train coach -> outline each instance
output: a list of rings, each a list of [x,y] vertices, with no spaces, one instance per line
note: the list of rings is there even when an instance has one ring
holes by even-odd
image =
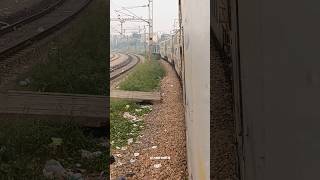
[[[154,54],[160,54],[160,48],[159,44],[154,44],[151,46],[152,50],[152,54],[156,55]]]
[[[230,63],[233,86],[233,101],[234,105],[233,109],[235,120],[239,175],[242,180],[277,180],[288,179],[292,180],[311,179],[319,179],[319,168],[320,160],[319,155],[320,147],[319,143],[320,133],[319,129],[320,123],[320,92],[320,61],[314,60],[319,58],[319,45],[320,38],[319,33],[320,27],[315,23],[319,18],[319,1],[295,1],[285,0],[281,1],[271,0],[239,1],[233,0],[214,0],[211,4],[212,13],[211,20],[211,34],[220,50]]]
[[[185,115],[187,143],[188,169],[189,179],[197,180],[210,179],[210,60],[210,41],[209,19],[210,11],[210,0],[204,0],[196,1],[192,0],[179,0],[179,11],[180,29],[172,34],[169,38],[160,42],[160,54],[163,59],[170,63],[176,72],[180,80],[182,86],[185,111]]]
[[[168,39],[167,41],[165,41],[166,46],[165,44],[166,50],[166,56],[169,63],[172,63],[173,62],[172,53],[173,48],[172,39]]]
[[[167,58],[166,54],[166,50],[165,41],[161,41],[160,43],[159,41],[160,51],[160,55],[162,59],[166,59]]]
[[[236,171],[237,179],[247,180],[319,179],[320,147],[319,142],[320,108],[320,61],[314,60],[319,57],[318,46],[320,39],[318,33],[320,29],[315,23],[320,16],[318,9],[320,1],[288,1],[265,0],[247,1],[225,0],[179,0],[182,29],[177,42],[175,34],[167,40],[160,42],[160,51],[161,57],[173,65],[179,76],[182,80],[185,105],[185,118],[187,130],[188,179],[227,179],[226,177],[216,177],[230,170]],[[229,111],[232,115],[228,121],[234,132],[228,136],[221,136],[221,131],[213,131],[217,125],[226,124],[227,119],[217,120],[222,117],[212,116],[210,121],[210,113],[224,113]],[[231,152],[226,153],[226,148],[219,154],[219,142],[226,137],[230,137],[231,144],[227,144],[236,156],[229,169],[225,163],[221,163]],[[210,80],[212,81],[212,99],[216,102],[217,91],[219,96],[226,96],[225,91],[229,91],[231,98],[218,104],[214,104],[210,110]],[[212,42],[212,56],[210,60],[210,45],[209,38]],[[213,71],[212,78],[210,79],[210,67]],[[231,85],[230,89],[219,85]],[[211,168],[209,158],[214,159]],[[210,143],[213,151],[210,155]],[[210,173],[217,176],[210,178]]]
[[[151,51],[153,58],[158,60],[159,59],[161,58],[160,53],[160,45],[157,43],[153,44],[151,47]]]
[[[183,56],[182,51],[183,53],[182,46],[183,48],[182,42],[181,33],[182,32],[178,31],[172,35],[171,36],[169,39],[164,40],[159,43],[160,49],[160,54],[161,58],[165,60],[171,64],[174,68],[180,79],[182,79],[183,73],[182,75]]]
[[[173,46],[172,35],[170,38],[160,42],[160,52],[161,58],[162,58],[172,64],[174,59],[173,58]]]
[[[182,47],[183,47],[181,39],[181,35],[179,31],[174,34],[172,38],[172,64],[180,79],[184,78],[183,77],[183,73],[182,75],[183,69],[182,71],[183,60]]]

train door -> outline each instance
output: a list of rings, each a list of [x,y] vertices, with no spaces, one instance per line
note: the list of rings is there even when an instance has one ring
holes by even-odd
[[[172,39],[169,39],[167,42],[167,52],[168,60],[171,64],[172,62]]]
[[[182,66],[182,59],[180,51],[180,32],[178,32],[176,36],[176,42],[175,53],[177,60],[177,65],[178,73],[181,80],[182,77],[182,68],[181,70]]]
[[[174,36],[172,36],[171,39],[171,47],[170,52],[171,50],[171,58],[173,63],[174,61]]]
[[[232,43],[230,49],[231,56],[233,67],[232,71],[233,73],[233,83],[234,107],[234,113],[236,133],[237,135],[236,137],[238,146],[237,147],[238,158],[237,162],[239,177],[244,180],[245,169],[245,165],[244,138],[245,133],[242,114],[243,109],[242,108],[242,100],[241,79],[240,62],[239,51],[239,47],[238,12],[238,6],[237,1],[229,1],[229,14],[230,18],[229,18],[231,23],[230,40]]]

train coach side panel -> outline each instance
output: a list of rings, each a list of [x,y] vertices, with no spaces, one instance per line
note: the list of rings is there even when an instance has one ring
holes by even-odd
[[[179,77],[182,78],[182,58],[179,56],[181,56],[180,49],[180,38],[179,40],[180,33],[178,33],[174,35],[173,52],[173,57],[174,67]]]
[[[210,0],[182,0],[181,4],[182,14],[182,21],[184,33],[184,63],[185,69],[184,88],[186,95],[185,101],[187,134],[187,151],[188,157],[189,179],[194,180],[206,180],[210,179]]]
[[[245,163],[245,180],[304,180],[319,179],[320,151],[320,62],[319,46],[320,38],[319,34],[320,30],[318,23],[320,16],[319,6],[320,2],[311,0],[300,1],[296,0],[250,0],[246,1],[239,1],[239,19],[241,78],[243,108]]]
[[[166,48],[167,46],[166,52],[167,58],[170,63],[172,63],[172,39],[170,39],[166,41]]]
[[[161,58],[165,58],[165,42],[163,41],[161,42],[160,43],[160,52]]]

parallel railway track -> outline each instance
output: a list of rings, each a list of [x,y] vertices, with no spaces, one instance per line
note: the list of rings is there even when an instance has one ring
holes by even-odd
[[[35,42],[40,40],[51,34],[69,22],[89,4],[92,0],[60,0],[54,4],[42,11],[36,14],[26,18],[0,30],[0,61],[7,58],[11,56],[20,50]]]
[[[124,67],[130,63],[132,59],[128,54],[124,55],[125,54],[119,54],[119,55],[110,61],[110,72],[116,71],[117,70],[123,67]]]
[[[110,56],[111,62],[112,60],[115,56],[116,55],[112,54]]]
[[[128,56],[127,60],[122,63],[119,64],[115,66],[111,67],[110,72],[110,79],[112,80],[118,77],[124,73],[130,70],[131,69],[140,62],[140,58],[137,56],[133,54],[127,54]]]
[[[120,59],[120,54],[118,53],[113,53],[110,58],[111,63],[112,62],[118,59],[119,57]]]

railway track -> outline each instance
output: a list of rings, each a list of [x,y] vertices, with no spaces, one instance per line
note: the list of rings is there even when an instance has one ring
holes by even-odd
[[[77,14],[89,4],[93,0],[59,0],[54,4],[43,10],[38,13],[10,25],[0,30],[0,61],[7,58],[11,56],[20,50],[35,42],[40,40],[51,34],[73,19]]]
[[[110,79],[112,80],[118,77],[124,73],[128,71],[134,67],[140,62],[140,58],[137,56],[133,54],[128,54],[127,53],[128,57],[124,62],[110,68],[113,68],[111,69],[110,70]]]
[[[13,31],[18,28],[24,25],[42,17],[44,15],[49,13],[59,6],[63,4],[66,0],[59,0],[52,4],[51,4],[47,7],[34,14],[21,19],[11,24],[9,23],[0,27],[0,36],[1,36],[9,32]]]
[[[120,58],[120,54],[118,53],[113,53],[110,58],[111,63],[112,62]]]
[[[110,72],[112,72],[120,68],[126,66],[129,62],[130,64],[131,59],[130,59],[129,55],[125,54],[120,54],[112,60],[110,62]]]
[[[112,60],[115,56],[116,55],[112,54],[110,56],[111,62]]]

